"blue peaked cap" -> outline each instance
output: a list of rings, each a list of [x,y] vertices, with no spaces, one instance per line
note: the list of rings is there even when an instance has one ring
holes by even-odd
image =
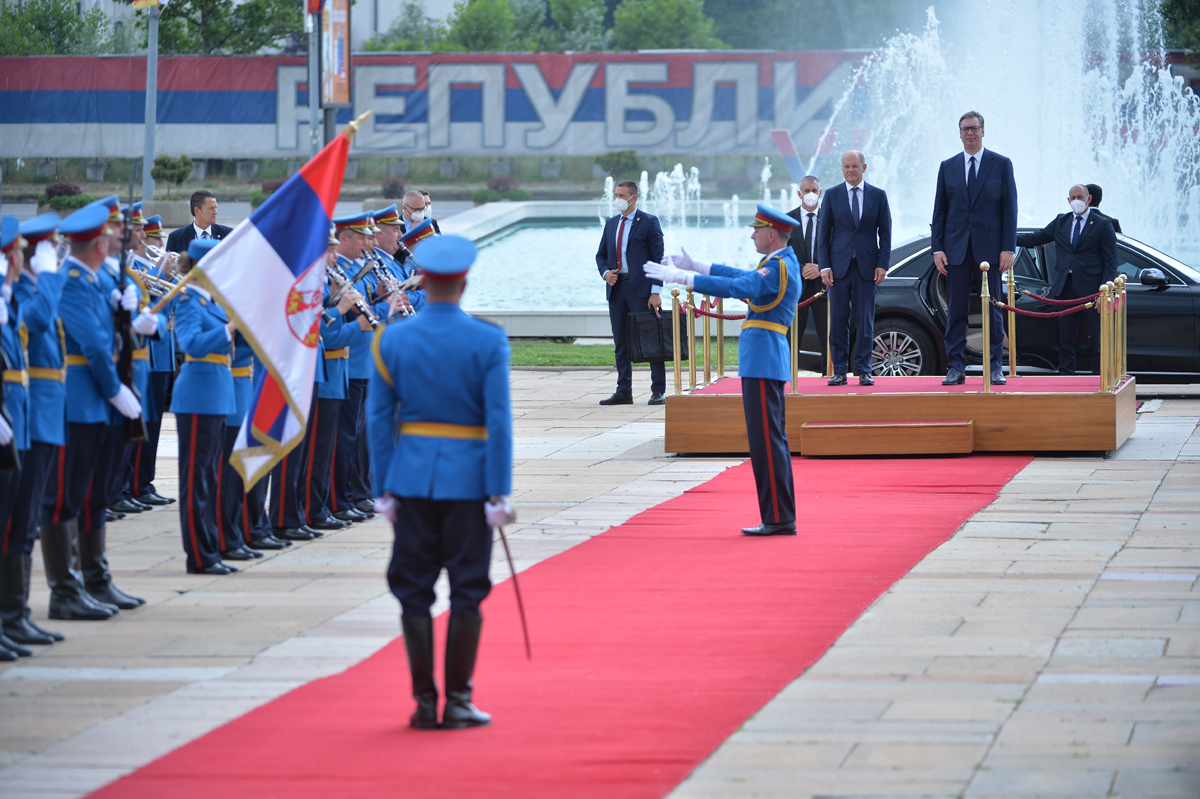
[[[193,239],[188,246],[188,255],[194,261],[199,261],[209,252],[220,243],[217,239]]]
[[[0,252],[7,252],[16,241],[19,235],[19,230],[20,224],[16,217],[11,215],[3,215],[0,219]]]
[[[468,239],[455,235],[433,236],[421,244],[419,260],[415,254],[413,258],[421,268],[426,277],[434,280],[453,281],[465,274],[474,262],[477,254],[477,249],[474,243]]]

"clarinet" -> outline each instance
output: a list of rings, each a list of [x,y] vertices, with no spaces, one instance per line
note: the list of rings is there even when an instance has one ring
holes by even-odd
[[[377,298],[382,301],[402,290],[397,283],[394,276],[387,270],[381,258],[374,251],[368,251],[364,253],[365,259],[370,265],[379,285],[384,287],[388,290]],[[412,315],[406,305],[403,316]]]
[[[359,298],[355,303],[355,308],[366,318],[373,328],[377,328],[380,323],[370,307],[363,298]],[[332,268],[331,275],[339,287],[338,298],[350,285],[349,280],[340,266],[336,264]],[[331,303],[330,308],[338,303],[331,294]]]

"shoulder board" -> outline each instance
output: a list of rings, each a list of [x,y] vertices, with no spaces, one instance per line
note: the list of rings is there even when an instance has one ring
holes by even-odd
[[[68,277],[73,278],[78,278],[81,274],[79,270],[74,268],[68,269]]]
[[[199,297],[198,299],[201,305],[205,305],[207,304],[206,300],[202,297]]]
[[[192,299],[193,295],[185,292],[182,292],[175,297],[178,302],[186,302]]]

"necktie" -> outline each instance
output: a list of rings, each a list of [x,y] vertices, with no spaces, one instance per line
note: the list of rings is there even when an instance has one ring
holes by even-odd
[[[856,187],[852,188],[854,193],[853,198],[853,204],[854,218],[857,223],[861,218],[861,206],[859,194],[860,187]]]
[[[968,193],[973,196],[975,188],[976,178],[976,160],[974,156],[971,156],[969,160],[967,183]]]
[[[208,230],[204,230],[206,231],[202,231],[201,236],[202,239],[209,239],[210,235]]]
[[[623,232],[626,220],[626,216],[622,216],[619,226],[616,241],[616,259],[617,271],[620,272],[623,266],[622,251],[622,246]]]
[[[807,214],[807,222],[804,235],[803,243],[806,259],[806,263],[816,263],[813,246],[815,218],[815,215],[812,211]]]
[[[1075,221],[1071,241],[1073,249],[1076,245],[1080,234],[1081,228],[1082,217],[1077,215]]]

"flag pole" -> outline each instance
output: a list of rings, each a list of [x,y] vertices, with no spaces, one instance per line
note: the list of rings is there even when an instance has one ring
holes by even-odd
[[[154,201],[155,185],[152,173],[156,147],[157,84],[158,31],[159,15],[159,7],[156,3],[148,8],[148,37],[144,131],[143,173],[142,178],[142,199],[144,203]]]

